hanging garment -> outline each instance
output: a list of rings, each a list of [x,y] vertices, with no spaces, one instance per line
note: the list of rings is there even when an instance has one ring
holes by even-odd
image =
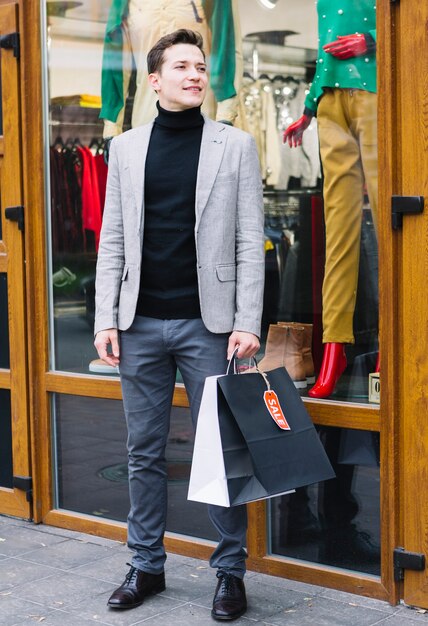
[[[102,221],[100,201],[98,186],[98,180],[94,157],[89,148],[77,146],[77,150],[81,157],[83,166],[82,171],[81,193],[82,199],[82,222],[83,228],[94,233],[95,250],[98,250],[98,247]]]
[[[81,197],[80,178],[81,162],[79,154],[74,150],[60,146],[50,148],[51,207],[52,225],[52,244],[54,254],[80,251],[85,248],[85,239],[82,225],[81,212]]]
[[[238,95],[238,116],[234,125],[252,134],[255,139],[261,166],[262,176],[266,184],[275,186],[278,182],[281,165],[280,145],[277,131],[276,112],[275,104],[271,85],[267,82],[258,80],[245,83]]]
[[[108,169],[105,159],[103,154],[96,154],[94,158],[96,171],[98,182],[99,199],[100,201],[101,214],[103,213],[105,201],[106,188]]]

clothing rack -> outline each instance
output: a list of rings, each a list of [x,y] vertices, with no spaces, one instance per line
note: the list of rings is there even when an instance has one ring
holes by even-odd
[[[93,136],[85,141],[80,137],[68,137],[65,141],[61,135],[57,135],[50,148],[51,211],[52,215],[52,245],[55,256],[66,254],[96,252],[98,248],[107,179],[107,168],[103,152],[103,139],[99,136]]]
[[[74,137],[78,137],[82,145],[88,145],[95,136],[103,137],[103,121],[99,116],[100,112],[99,108],[81,106],[76,104],[54,104],[50,107],[48,124],[50,131],[50,143],[52,144],[55,134],[60,134],[58,130],[64,128],[67,135],[72,131]]]

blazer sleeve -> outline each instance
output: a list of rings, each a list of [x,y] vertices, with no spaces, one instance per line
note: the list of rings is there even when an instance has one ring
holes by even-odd
[[[118,306],[121,280],[124,267],[124,237],[119,168],[116,139],[110,145],[108,172],[105,203],[96,270],[95,325],[94,331],[95,335],[101,330],[112,328],[117,328]]]
[[[264,226],[263,193],[260,163],[254,139],[249,134],[245,134],[245,140],[242,151],[239,172],[236,235],[236,259],[237,271],[236,294],[236,311],[233,329],[239,331],[250,332],[260,337],[263,298],[265,265],[264,258]]]

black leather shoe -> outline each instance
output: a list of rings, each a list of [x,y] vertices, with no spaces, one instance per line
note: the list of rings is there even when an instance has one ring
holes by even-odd
[[[121,586],[113,592],[107,603],[110,608],[119,609],[127,609],[134,608],[142,604],[145,598],[149,595],[158,593],[165,590],[165,577],[164,572],[157,574],[151,574],[137,569],[131,565],[131,568],[126,576],[125,580]]]
[[[231,574],[223,573],[219,573],[217,576],[219,580],[216,589],[213,602],[213,608],[211,612],[212,617],[216,620],[224,620],[224,621],[237,619],[245,613],[247,609],[247,605],[245,589],[243,580]]]

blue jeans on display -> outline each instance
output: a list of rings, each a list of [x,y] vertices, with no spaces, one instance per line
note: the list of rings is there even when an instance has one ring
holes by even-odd
[[[120,373],[124,407],[128,432],[128,462],[130,501],[130,511],[128,517],[128,546],[133,552],[132,566],[145,572],[157,574],[163,571],[166,556],[163,542],[167,511],[167,472],[165,451],[169,432],[170,416],[177,366],[181,373],[190,403],[192,423],[195,429],[204,383],[206,377],[225,373],[227,365],[227,347],[229,334],[214,334],[208,331],[200,318],[184,320],[165,320],[136,316],[132,326],[126,331],[120,333],[121,354],[120,359]],[[210,559],[210,566],[242,578],[245,573],[247,514],[245,505],[230,508],[208,505],[208,514],[219,535],[219,542]]]

